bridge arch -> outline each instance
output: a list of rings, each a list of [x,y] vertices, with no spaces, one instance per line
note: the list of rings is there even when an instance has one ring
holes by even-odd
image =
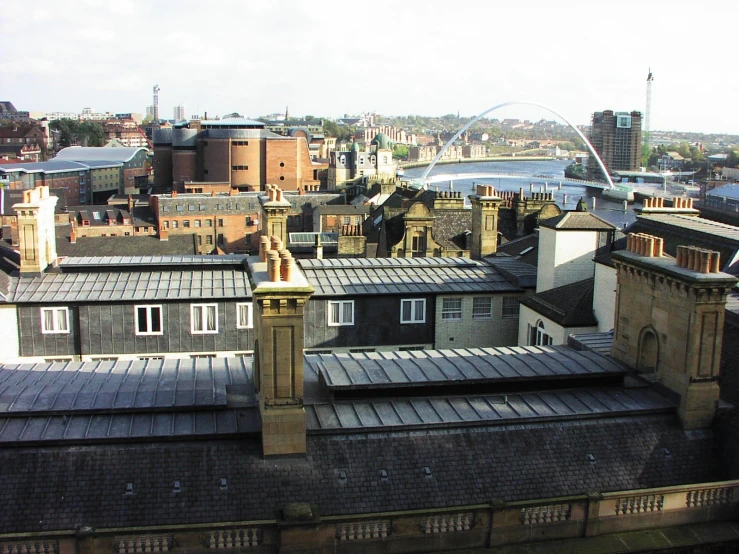
[[[545,105],[530,101],[510,101],[499,104],[488,109],[476,116],[469,122],[465,125],[446,143],[420,177],[420,183],[425,187],[425,181],[428,175],[447,149],[470,127],[475,123],[488,114],[500,108],[512,105],[528,105],[538,107],[544,109],[563,120],[583,141],[591,154],[595,159],[604,175],[610,188],[615,188],[611,178],[601,159],[590,142],[580,130],[559,113]]]

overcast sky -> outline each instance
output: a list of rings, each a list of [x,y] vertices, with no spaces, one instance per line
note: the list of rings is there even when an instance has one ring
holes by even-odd
[[[531,0],[357,1],[239,0],[36,0],[4,4],[0,25],[0,100],[11,100],[19,110],[80,112],[83,106],[111,112],[143,112],[152,102],[152,85],[160,85],[160,116],[171,118],[175,104],[185,104],[187,115],[207,113],[211,116],[234,112],[253,117],[289,109],[291,116],[312,115],[334,117],[368,111],[391,115],[474,115],[502,102],[527,100],[545,104],[575,124],[588,123],[593,110],[645,111],[648,68],[653,70],[651,129],[739,134],[739,111],[736,107],[739,75],[736,65],[736,39],[732,27],[739,13],[736,0],[710,3],[648,0],[567,2]],[[497,118],[556,119],[543,109],[511,106],[489,115]]]

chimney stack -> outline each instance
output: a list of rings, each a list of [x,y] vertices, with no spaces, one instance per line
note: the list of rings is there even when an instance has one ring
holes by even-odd
[[[262,444],[264,457],[306,455],[306,417],[303,404],[304,392],[303,348],[304,342],[304,307],[314,291],[297,267],[291,254],[282,248],[280,237],[263,235],[260,239],[260,256],[249,259],[249,266],[253,286],[255,335],[254,376],[262,422]]]
[[[679,416],[685,429],[708,428],[713,420],[719,396],[718,380],[723,334],[725,306],[728,293],[737,282],[735,276],[720,272],[720,253],[690,246],[678,246],[676,260],[663,255],[662,238],[644,234],[630,234],[627,238],[627,250],[612,252],[618,280],[614,337],[611,356],[680,397]]]
[[[57,196],[50,196],[48,186],[40,186],[23,191],[23,201],[12,206],[17,215],[21,265],[20,274],[42,274],[49,265],[55,265],[57,261],[54,210],[58,200]]]

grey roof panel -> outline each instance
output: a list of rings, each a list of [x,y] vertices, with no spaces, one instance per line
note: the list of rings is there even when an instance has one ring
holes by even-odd
[[[62,268],[119,267],[135,266],[135,267],[171,265],[184,266],[192,265],[199,266],[226,266],[241,265],[247,259],[247,255],[231,255],[221,256],[199,255],[157,255],[155,256],[111,256],[95,257],[89,256],[65,258],[59,264]]]
[[[530,378],[560,378],[625,374],[625,369],[609,359],[588,351],[578,352],[564,346],[487,348],[472,349],[432,350],[404,352],[316,354],[305,355],[306,362],[322,379],[330,390],[441,385],[466,382],[488,382],[519,380]]]
[[[19,279],[11,301],[18,303],[52,303],[112,301],[121,301],[218,298],[246,298],[251,296],[251,289],[247,273],[242,269],[232,269],[226,268],[185,271],[76,273],[44,274],[38,277]]]
[[[0,413],[17,416],[25,414],[75,414],[92,411],[161,410],[174,409],[199,409],[225,407],[227,402],[226,385],[239,385],[251,402],[256,398],[252,384],[250,363],[243,358],[217,358],[211,359],[134,361],[126,362],[66,363],[0,366]]]
[[[353,258],[349,259],[326,259],[322,260],[310,259],[298,260],[306,278],[316,290],[316,296],[391,294],[422,294],[480,292],[515,292],[520,289],[508,282],[498,270],[484,263],[462,258]]]
[[[615,417],[631,414],[647,414],[673,412],[676,405],[650,388],[634,389],[624,389],[617,387],[593,387],[584,389],[558,390],[519,394],[394,399],[345,401],[328,404],[306,406],[309,433],[345,431],[371,431],[421,427],[455,427],[471,425],[505,424],[594,417]]]

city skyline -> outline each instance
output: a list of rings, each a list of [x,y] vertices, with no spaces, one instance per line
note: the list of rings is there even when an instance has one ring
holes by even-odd
[[[179,103],[187,106],[188,113],[213,116],[236,112],[252,117],[283,111],[288,105],[292,114],[334,117],[368,111],[386,115],[473,116],[502,101],[529,100],[546,104],[576,124],[588,124],[594,111],[645,111],[646,81],[650,66],[655,76],[652,95],[651,130],[739,134],[739,115],[729,109],[739,78],[725,67],[724,57],[731,51],[730,36],[714,31],[717,14],[731,12],[732,4],[719,1],[711,12],[697,12],[686,3],[654,1],[614,4],[574,3],[565,10],[537,1],[518,6],[453,7],[437,2],[409,6],[377,1],[370,10],[335,4],[335,9],[311,10],[310,5],[285,0],[267,4],[216,2],[203,16],[201,5],[192,1],[145,4],[137,0],[77,0],[60,5],[42,0],[29,9],[10,5],[0,27],[3,33],[3,94],[21,110],[51,112],[77,112],[87,106],[110,112],[143,112],[152,102],[152,85],[160,84],[160,114],[170,114]],[[556,119],[543,109],[514,106],[495,111],[491,118]],[[53,47],[28,49],[29,38]]]

